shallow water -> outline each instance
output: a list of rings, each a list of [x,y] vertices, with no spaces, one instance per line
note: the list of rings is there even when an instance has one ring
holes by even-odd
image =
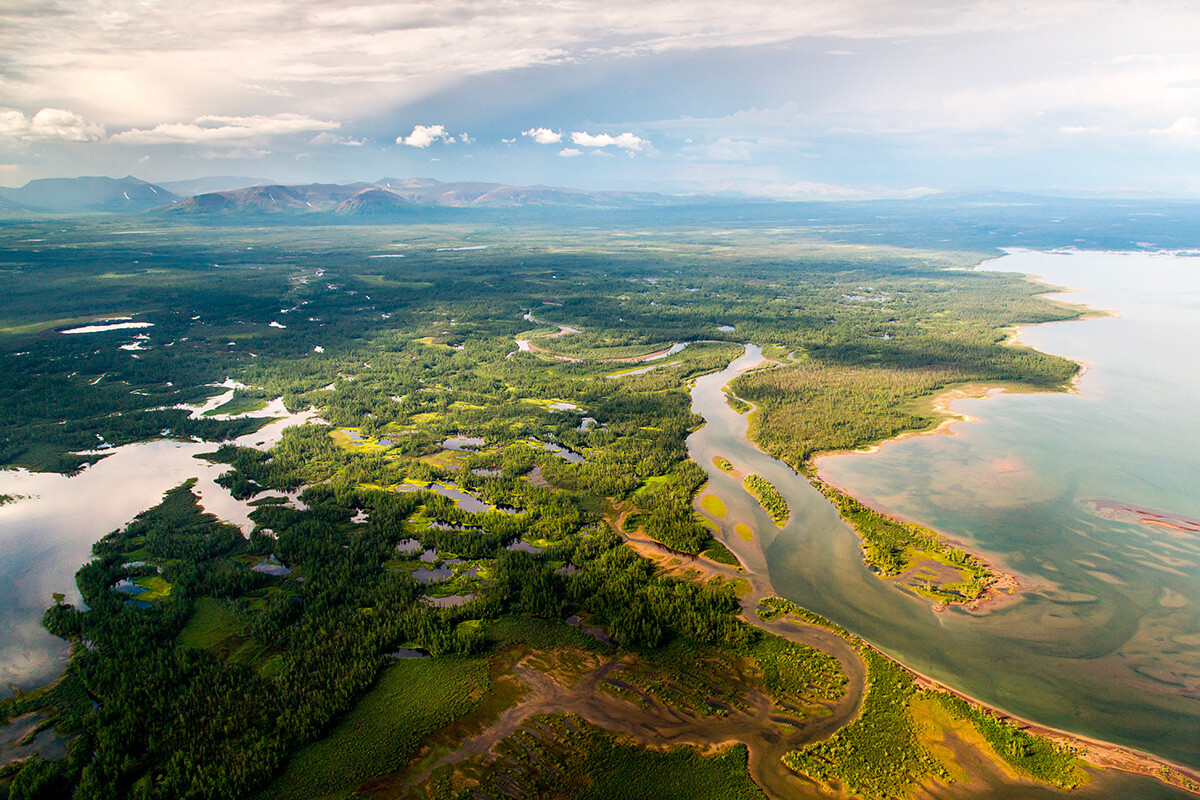
[[[194,488],[206,510],[248,532],[254,527],[248,516],[255,508],[236,499],[213,481],[229,467],[193,457],[216,449],[216,444],[161,440],[114,448],[107,457],[73,477],[22,470],[0,470],[0,493],[26,497],[0,508],[0,685],[12,684],[27,689],[54,677],[64,665],[68,646],[41,628],[41,619],[55,592],[63,592],[70,603],[80,601],[73,574],[90,555],[92,544],[156,503],[164,492],[195,476],[199,480]],[[278,440],[284,428],[313,418],[311,411],[286,417],[236,441],[238,445],[268,447]]]
[[[931,525],[1021,574],[1027,587],[1018,603],[979,616],[960,611],[935,614],[927,604],[879,580],[863,567],[857,539],[819,493],[784,465],[740,439],[746,421],[727,407],[720,390],[733,371],[698,380],[692,405],[709,423],[689,440],[689,449],[729,508],[724,530],[746,521],[765,542],[765,565],[777,592],[847,626],[915,668],[998,707],[1036,721],[1144,749],[1191,765],[1200,761],[1200,538],[1193,534],[1097,516],[1080,500],[1105,498],[1199,518],[1200,420],[1192,410],[1200,368],[1200,260],[1128,253],[1062,255],[1018,253],[987,266],[1043,274],[1052,282],[1093,289],[1070,299],[1118,309],[1122,316],[1026,328],[1020,338],[1034,347],[1090,362],[1077,394],[999,395],[988,399],[957,401],[952,408],[983,420],[952,427],[955,435],[921,436],[885,445],[879,453],[828,457],[819,465],[826,478],[891,511]],[[792,507],[793,519],[777,530],[735,479],[710,464],[714,454],[729,458],[742,472],[757,472],[775,483]]]

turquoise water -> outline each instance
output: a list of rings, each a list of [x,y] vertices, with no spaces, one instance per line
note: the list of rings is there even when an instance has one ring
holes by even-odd
[[[1083,362],[1087,368],[1073,394],[993,394],[989,398],[955,400],[951,410],[977,419],[952,426],[949,432],[888,443],[877,453],[828,456],[818,465],[824,478],[885,510],[934,527],[1018,574],[1026,588],[1019,603],[979,617],[960,612],[935,616],[906,602],[877,603],[878,591],[865,600],[811,576],[812,547],[806,534],[777,539],[769,555],[772,577],[781,592],[821,608],[911,664],[1024,717],[1134,745],[1196,766],[1200,761],[1200,533],[1142,524],[1138,515],[1103,510],[1128,506],[1200,519],[1200,314],[1200,258],[1166,254],[1015,252],[984,267],[1041,276],[1046,282],[1080,290],[1059,298],[1114,311],[1114,316],[1022,329],[1020,342]]]
[[[878,453],[829,456],[819,463],[824,477],[886,510],[932,526],[1018,575],[1024,587],[1015,602],[971,612],[956,608],[937,614],[927,602],[877,578],[863,566],[859,541],[827,500],[802,477],[746,440],[746,420],[726,404],[722,386],[762,358],[755,345],[724,371],[695,381],[692,407],[707,423],[688,439],[689,454],[710,476],[709,490],[721,497],[729,513],[713,523],[750,570],[766,571],[776,592],[842,624],[911,667],[1020,717],[1137,748],[1194,766],[1200,761],[1200,535],[1141,524],[1138,517],[1094,514],[1096,500],[1200,518],[1196,482],[1200,472],[1200,418],[1192,411],[1200,368],[1200,259],[1142,254],[1046,254],[1021,252],[987,266],[1042,275],[1050,282],[1087,289],[1070,299],[1120,311],[1117,316],[1040,326],[1022,331],[1022,342],[1089,363],[1074,394],[996,394],[986,399],[957,401],[951,408],[980,420],[954,425],[951,432],[887,443]],[[793,511],[787,526],[779,530],[735,478],[712,465],[715,455],[729,459],[740,473],[759,473],[776,485]],[[756,532],[753,542],[742,541],[734,531],[743,522]]]

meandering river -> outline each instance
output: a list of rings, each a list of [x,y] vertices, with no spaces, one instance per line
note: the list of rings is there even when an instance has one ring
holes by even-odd
[[[959,610],[935,614],[927,603],[878,579],[863,566],[857,539],[824,497],[793,471],[746,440],[747,419],[729,409],[721,387],[762,358],[755,345],[723,372],[696,381],[692,406],[708,423],[688,440],[690,452],[730,511],[721,523],[728,543],[753,569],[765,569],[778,593],[839,622],[911,666],[990,704],[1045,724],[1143,749],[1195,767],[1200,761],[1200,534],[1145,523],[1114,510],[1129,505],[1200,518],[1200,416],[1193,411],[1200,373],[1200,260],[1171,255],[1019,252],[987,265],[1089,290],[1069,299],[1118,311],[1118,316],[1032,327],[1021,332],[1021,342],[1088,363],[1076,394],[1003,395],[955,402],[953,410],[982,420],[953,426],[953,435],[929,435],[887,444],[878,453],[829,456],[818,465],[825,478],[880,507],[942,531],[1020,575],[1025,586],[1019,602],[976,615]],[[785,529],[778,529],[735,479],[712,464],[713,456],[728,458],[741,473],[760,473],[779,488],[794,512]],[[761,539],[747,543],[733,532],[738,522],[750,525]]]
[[[708,423],[688,439],[689,454],[707,471],[728,512],[721,524],[726,540],[750,568],[768,575],[777,592],[852,629],[909,666],[1014,714],[1200,766],[1200,538],[1186,518],[1200,519],[1200,416],[1194,411],[1200,378],[1200,260],[1176,255],[1018,252],[986,267],[1042,275],[1050,282],[1085,289],[1069,299],[1117,311],[1117,316],[1026,328],[1020,339],[1031,346],[1088,363],[1075,394],[1007,395],[954,402],[953,411],[980,419],[951,427],[953,435],[920,436],[885,445],[877,454],[847,454],[822,458],[819,469],[828,480],[888,511],[931,525],[1018,574],[1025,585],[1018,602],[985,613],[933,612],[927,603],[878,579],[862,565],[858,540],[825,498],[785,464],[768,456],[746,439],[747,419],[729,408],[722,389],[736,374],[763,361],[754,344],[725,370],[696,380],[692,406]],[[192,457],[213,445],[161,441],[124,447],[74,478],[0,470],[0,493],[28,496],[0,510],[0,682],[34,686],[61,670],[66,647],[40,628],[41,614],[55,590],[74,596],[73,574],[96,540],[152,504],[163,491],[194,476],[207,509],[242,524],[248,509],[211,481],[225,468]],[[712,465],[714,456],[728,458],[741,473],[758,473],[772,482],[789,503],[793,516],[779,529],[735,478]],[[243,439],[241,443],[269,443],[292,418]],[[1167,514],[1147,525],[1130,508]],[[740,522],[756,532],[749,542],[734,532]]]

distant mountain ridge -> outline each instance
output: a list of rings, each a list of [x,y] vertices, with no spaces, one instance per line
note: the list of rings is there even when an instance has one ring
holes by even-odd
[[[429,178],[382,178],[374,182],[283,184],[242,177],[206,177],[155,185],[131,176],[120,178],[90,176],[33,180],[18,188],[0,188],[0,210],[6,217],[26,213],[158,213],[203,216],[207,215],[330,216],[353,218],[402,217],[438,209],[544,209],[548,211],[580,209],[674,209],[715,204],[758,209],[755,214],[776,213],[765,209],[799,203],[825,207],[834,217],[858,214],[852,207],[868,206],[911,214],[960,218],[979,213],[1044,215],[1053,206],[1055,215],[1071,207],[1109,207],[1113,209],[1150,201],[1046,196],[996,190],[912,190],[883,197],[827,184],[778,184],[760,181],[711,181],[673,186],[679,193],[589,190],[547,185],[519,186],[473,181],[445,182]],[[1189,202],[1164,200],[1160,204]]]
[[[10,206],[31,211],[58,213],[99,212],[140,212],[179,201],[179,196],[161,187],[130,176],[118,179],[100,176],[74,178],[35,179],[16,189],[0,188],[0,199]]]
[[[155,184],[160,187],[164,188],[182,198],[205,193],[228,191],[255,186],[271,185],[279,183],[272,179],[260,177],[230,176],[207,176],[198,178],[170,181],[160,181]]]
[[[659,204],[679,201],[674,198],[646,193],[588,191],[561,187],[539,186],[522,187],[482,182],[442,182],[432,179],[413,178],[409,179],[385,178],[373,183],[284,185],[276,184],[200,194],[178,201],[165,210],[174,213],[211,213],[234,212],[273,213],[291,212],[330,213],[342,215],[373,215],[402,213],[423,207],[492,208],[538,206],[590,207]]]
[[[375,184],[414,202],[424,204],[457,207],[488,207],[547,205],[569,205],[573,206],[627,204],[652,204],[675,201],[671,197],[655,193],[610,191],[596,191],[540,185],[528,186],[515,186],[483,182],[457,182],[445,183],[432,179],[412,178],[408,179],[382,178]]]
[[[175,213],[195,213],[244,212],[270,213],[291,212],[322,212],[335,211],[344,203],[364,192],[378,189],[371,184],[362,183],[344,185],[330,184],[286,185],[276,184],[250,187],[226,191],[198,194],[171,204],[164,210]]]

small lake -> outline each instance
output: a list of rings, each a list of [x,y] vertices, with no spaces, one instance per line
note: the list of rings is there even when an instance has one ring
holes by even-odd
[[[102,321],[97,323],[59,331],[60,334],[72,335],[98,333],[110,331],[133,329],[140,329],[153,327],[153,323],[147,322],[117,321]]]

